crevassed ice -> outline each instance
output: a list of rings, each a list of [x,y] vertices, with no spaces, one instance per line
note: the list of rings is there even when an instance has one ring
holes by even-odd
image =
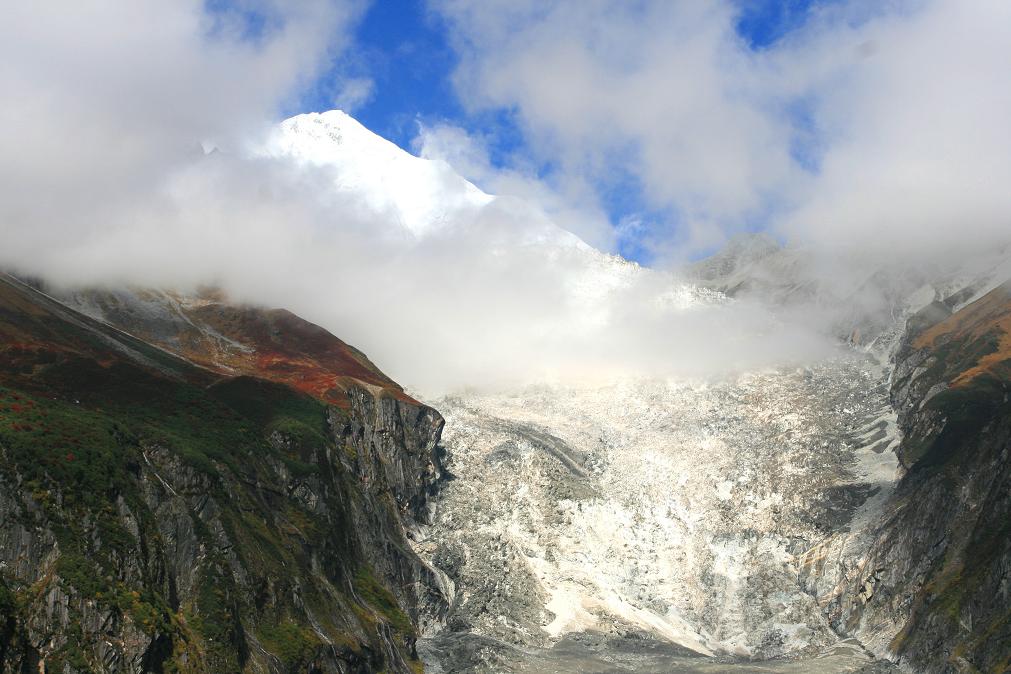
[[[621,635],[632,628],[703,654],[724,653],[748,657],[814,656],[839,643],[816,599],[803,588],[799,559],[828,532],[850,523],[848,556],[859,558],[863,544],[855,538],[875,519],[896,474],[895,455],[875,449],[882,436],[894,439],[896,428],[881,384],[887,373],[872,359],[853,353],[801,369],[746,374],[720,383],[628,380],[601,387],[542,386],[508,393],[451,397],[436,404],[446,417],[447,468],[455,477],[439,498],[436,521],[418,551],[454,575],[458,599],[454,624],[466,625],[469,632],[519,646],[546,646],[567,633],[594,630]]]

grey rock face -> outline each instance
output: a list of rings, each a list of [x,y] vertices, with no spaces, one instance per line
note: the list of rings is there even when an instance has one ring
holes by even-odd
[[[895,350],[890,395],[903,441],[894,449],[905,469],[879,520],[867,529],[865,552],[857,557],[842,555],[848,541],[845,536],[832,536],[807,557],[805,583],[824,606],[835,630],[857,636],[873,652],[915,672],[1005,672],[1011,665],[1011,484],[1011,407],[1008,402],[1011,383],[998,357],[991,371],[982,370],[975,378],[960,377],[999,348],[1000,325],[1011,312],[1000,288],[952,314],[952,310],[976,292],[957,292],[949,300],[932,302],[906,321],[904,333]]]
[[[326,437],[312,443],[276,430],[268,439],[280,455],[298,455],[298,464],[268,457],[234,465],[218,464],[212,473],[196,469],[168,447],[142,444],[134,477],[139,500],[118,498],[108,504],[109,513],[128,535],[113,553],[107,526],[84,523],[90,554],[106,555],[100,593],[67,568],[48,508],[58,507],[67,494],[49,492],[44,508],[9,463],[0,477],[0,672],[53,671],[148,672],[170,667],[193,672],[239,670],[282,673],[302,666],[318,672],[414,672],[414,626],[441,621],[448,608],[442,578],[411,551],[404,534],[431,516],[429,502],[441,474],[438,445],[443,422],[435,410],[357,388],[351,390],[349,410],[328,409]],[[283,625],[308,625],[296,633]],[[106,586],[119,593],[110,600]]]

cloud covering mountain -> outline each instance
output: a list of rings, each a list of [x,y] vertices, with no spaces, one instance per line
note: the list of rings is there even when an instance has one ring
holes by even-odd
[[[583,375],[706,373],[719,369],[794,362],[829,347],[814,327],[741,300],[734,303],[684,285],[666,272],[632,266],[587,246],[567,229],[605,248],[613,239],[592,196],[602,176],[630,172],[641,180],[652,203],[677,211],[677,230],[647,229],[645,242],[670,259],[715,242],[761,213],[773,229],[826,254],[844,246],[863,256],[924,260],[961,246],[965,255],[1006,238],[1011,146],[1004,121],[1011,109],[1005,89],[984,86],[1008,77],[1003,4],[921,3],[884,16],[850,4],[827,12],[801,33],[763,52],[748,51],[732,34],[733,6],[690,3],[554,3],[544,10],[520,3],[433,3],[451,22],[461,56],[459,90],[472,106],[513,106],[523,118],[532,144],[561,167],[550,177],[488,163],[479,142],[448,125],[423,129],[414,158],[338,114],[285,122],[279,138],[276,121],[301,87],[353,46],[348,30],[363,7],[348,2],[250,3],[258,20],[233,6],[195,2],[11,8],[0,29],[0,80],[7,102],[0,112],[0,264],[64,283],[128,283],[182,287],[218,283],[240,299],[286,306],[361,346],[401,383],[432,389]],[[496,197],[465,181],[458,172],[473,178]]]

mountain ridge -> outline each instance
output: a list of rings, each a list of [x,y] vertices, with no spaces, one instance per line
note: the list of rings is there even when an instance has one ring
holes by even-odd
[[[127,326],[137,337],[225,376],[245,374],[283,383],[339,406],[346,404],[345,388],[358,383],[418,405],[402,388],[378,369],[363,353],[323,329],[283,309],[269,309],[229,303],[221,292],[206,289],[194,296],[149,289],[102,290],[93,288],[56,293],[62,301],[85,314],[114,326]]]
[[[414,648],[418,627],[445,610],[445,589],[439,575],[411,553],[406,534],[430,516],[430,501],[442,472],[437,449],[443,422],[437,412],[393,391],[348,380],[344,405],[333,404],[334,391],[316,398],[281,382],[240,373],[227,376],[127,334],[132,326],[120,320],[117,327],[98,322],[12,279],[0,278],[0,643],[0,671],[268,671],[415,672],[421,668]]]

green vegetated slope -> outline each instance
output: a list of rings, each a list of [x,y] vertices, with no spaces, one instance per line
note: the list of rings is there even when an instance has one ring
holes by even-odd
[[[398,496],[405,488],[388,479],[387,464],[405,465],[428,474],[442,421],[435,412],[394,399],[374,399],[371,417],[361,405],[337,407],[291,387],[251,376],[224,377],[83,316],[7,277],[0,282],[0,671],[94,672],[105,671],[419,671],[414,648],[417,599],[412,589],[426,573],[404,540]]]

